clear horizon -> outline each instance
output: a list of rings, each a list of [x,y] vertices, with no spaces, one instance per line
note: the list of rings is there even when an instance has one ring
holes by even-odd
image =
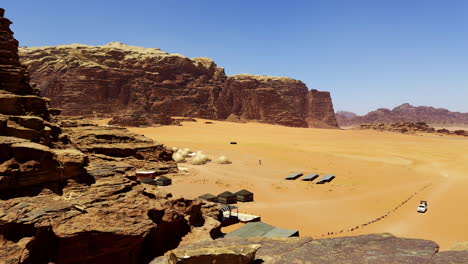
[[[434,1],[318,1],[237,1],[233,3],[221,3],[211,0],[201,2],[163,1],[94,1],[84,0],[76,3],[52,0],[47,1],[7,1],[0,6],[6,9],[5,17],[13,22],[12,29],[21,46],[49,46],[77,43],[93,45],[101,45],[116,41],[135,46],[159,48],[170,53],[179,53],[189,57],[209,57],[226,70],[227,75],[243,73],[289,77],[303,81],[309,88],[331,92],[335,111],[350,111],[360,115],[379,108],[393,108],[404,103],[442,108],[460,112],[468,112],[468,15],[468,1],[455,0],[450,2]]]

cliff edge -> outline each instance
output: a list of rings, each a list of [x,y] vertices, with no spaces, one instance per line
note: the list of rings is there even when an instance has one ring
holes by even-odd
[[[135,112],[145,112],[150,115],[157,115],[159,120],[166,120],[160,116],[181,116],[223,120],[233,116],[240,119],[297,127],[312,127],[333,128],[337,126],[330,93],[307,89],[306,85],[300,81],[284,77],[263,76],[244,74],[229,76],[209,58],[188,58],[179,54],[170,54],[155,48],[144,48],[130,46],[117,42],[101,46],[93,46],[77,44],[48,47],[20,48],[21,60],[27,67],[31,75],[31,79],[40,89],[43,95],[50,98],[53,106],[63,109],[63,115],[98,115],[110,117],[124,114],[130,116]]]

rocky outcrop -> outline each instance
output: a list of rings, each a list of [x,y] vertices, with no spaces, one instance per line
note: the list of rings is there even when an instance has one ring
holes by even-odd
[[[54,122],[50,112],[48,100],[38,95],[39,91],[29,84],[29,79],[26,69],[19,64],[18,49],[18,42],[13,38],[13,33],[9,28],[11,22],[2,16],[4,12],[1,8],[0,25],[0,149],[0,199],[14,196],[23,195],[38,188],[47,187],[52,190],[57,191],[60,184],[69,178],[77,176],[84,172],[84,167],[88,161],[86,156],[75,149],[56,149],[56,147],[66,148],[61,135],[61,128]]]
[[[151,264],[189,264],[212,263],[235,264],[251,264],[255,259],[255,255],[260,246],[259,244],[243,245],[233,245],[228,246],[214,247],[202,247],[178,249],[171,252],[167,258],[161,258],[158,260],[151,262]]]
[[[342,126],[354,126],[367,123],[379,122],[382,123],[409,122],[417,123],[418,122],[424,122],[429,124],[432,126],[464,126],[468,125],[468,113],[452,112],[443,108],[436,108],[425,106],[420,106],[416,107],[407,103],[399,106],[391,110],[385,108],[381,108],[371,112],[363,116],[358,116],[349,112],[340,111],[335,114],[339,125]]]
[[[163,114],[151,114],[141,108],[140,110],[129,110],[118,115],[113,117],[108,123],[110,125],[124,126],[141,127],[156,125],[180,125],[180,121]]]
[[[52,47],[32,48],[21,48],[21,58],[31,73],[33,83],[37,84],[43,95],[51,98],[53,107],[62,108],[65,115],[91,115],[116,116],[114,123],[134,125],[130,118],[119,118],[123,114],[132,116],[135,110],[147,112],[148,118],[140,118],[136,125],[159,122],[151,119],[153,115],[158,115],[160,120],[167,123],[168,119],[163,116],[180,116],[224,120],[231,116],[243,119],[297,127],[337,127],[331,99],[329,92],[309,91],[304,83],[289,78],[241,74],[228,77],[213,61],[207,58],[188,58],[178,54],[169,54],[158,49],[149,49],[129,46],[119,43],[112,43],[102,46],[92,46],[76,44]]]
[[[437,133],[445,135],[449,135],[468,136],[468,131],[462,130],[451,131],[446,129],[436,129],[430,126],[423,122],[411,123],[413,122],[407,122],[385,123],[381,123],[376,122],[367,124],[362,124],[358,127],[361,129],[368,129],[382,131],[386,131],[412,134],[417,133]]]
[[[0,9],[0,177],[0,263],[19,263],[23,264],[40,263],[145,263],[186,241],[210,239],[219,235],[219,208],[213,204],[205,204],[200,201],[174,197],[155,186],[143,184],[136,180],[135,169],[153,169],[156,175],[175,176],[177,171],[176,163],[171,158],[172,153],[162,145],[140,135],[134,134],[123,128],[94,125],[76,121],[57,121],[50,115],[59,111],[49,109],[47,100],[37,95],[36,90],[29,85],[26,71],[19,64],[17,54],[17,43],[9,29],[11,22],[3,17],[4,10]]]
[[[306,264],[354,264],[369,263],[408,264],[424,263],[431,264],[463,264],[468,262],[468,251],[454,251],[438,252],[439,246],[432,241],[416,239],[399,238],[389,234],[372,234],[359,236],[312,240],[311,238],[251,238],[247,239],[237,238],[228,238],[182,246],[175,252],[184,252],[188,251],[195,252],[211,252],[211,257],[215,258],[217,250],[221,251],[234,246],[243,247],[248,246],[255,247],[260,246],[252,263],[277,264],[289,263]],[[169,252],[166,256],[155,259],[152,264],[180,263],[171,261]],[[214,261],[209,263],[219,263]]]
[[[0,15],[0,136],[11,136],[25,139],[46,145],[52,145],[58,138],[60,130],[56,125],[51,122],[51,116],[48,106],[49,101],[39,95],[39,91],[29,84],[29,76],[25,68],[20,64],[18,54],[18,42],[14,39],[13,34],[9,27],[12,22]]]
[[[217,221],[207,215],[216,216],[217,208],[204,206],[200,202],[177,198],[172,198],[152,186],[142,186],[117,173],[106,177],[96,178],[92,185],[69,183],[63,190],[63,195],[42,192],[41,196],[13,198],[0,203],[0,263],[148,263],[153,258],[178,246],[183,239],[188,239],[192,231],[198,229],[206,229],[205,234],[209,240],[209,230],[215,228]]]

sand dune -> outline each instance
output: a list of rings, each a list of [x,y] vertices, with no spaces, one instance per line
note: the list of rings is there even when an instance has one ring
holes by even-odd
[[[173,193],[194,197],[207,192],[217,194],[225,190],[236,191],[245,188],[255,192],[255,203],[240,204],[240,211],[260,215],[265,222],[284,228],[299,229],[301,234],[316,237],[341,236],[380,232],[389,232],[401,236],[436,240],[445,250],[456,241],[468,241],[468,229],[466,224],[468,220],[468,194],[468,140],[460,137],[436,137],[429,135],[403,135],[395,133],[359,130],[334,130],[294,128],[254,123],[245,124],[215,121],[211,125],[200,122],[186,122],[181,126],[171,126],[148,128],[129,128],[134,132],[141,133],[169,146],[188,147],[194,150],[202,150],[213,158],[222,155],[228,156],[234,163],[227,165],[211,163],[201,166],[186,164],[179,164],[189,171],[174,178],[174,185],[166,188]],[[287,174],[300,171],[307,173],[334,174],[338,177],[330,184],[318,185],[308,182],[282,180]],[[430,208],[426,214],[419,214],[415,211],[420,200],[427,200]],[[379,218],[379,220],[362,227],[362,225]],[[238,145],[230,145],[229,141],[237,141]],[[419,190],[428,185],[430,186],[415,194]],[[356,226],[361,227],[351,231]]]

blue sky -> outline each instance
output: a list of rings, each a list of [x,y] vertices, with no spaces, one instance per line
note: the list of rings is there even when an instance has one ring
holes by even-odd
[[[331,91],[336,110],[349,110],[361,114],[382,107],[392,108],[402,103],[443,107],[455,111],[468,112],[468,1],[462,0],[387,0],[362,1],[358,0],[285,1],[241,0],[234,1],[204,0],[135,0],[131,1],[85,0],[78,1],[4,0],[0,6],[6,9],[6,16],[14,22],[12,28],[21,46],[39,46],[78,43],[100,45],[115,41],[137,46],[156,47],[171,53],[180,53],[189,57],[210,57],[229,74],[247,73],[290,77],[304,81],[310,89]]]

